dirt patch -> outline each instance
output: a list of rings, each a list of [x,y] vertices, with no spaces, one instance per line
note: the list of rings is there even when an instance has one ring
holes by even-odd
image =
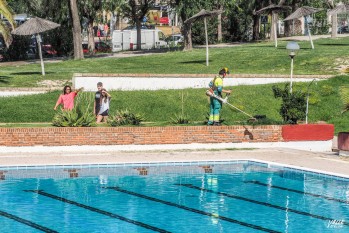
[[[335,64],[335,70],[337,70],[341,72],[342,74],[347,73],[349,73],[349,57],[345,57],[343,58],[339,58],[335,59],[334,66]]]
[[[65,84],[66,85],[71,85],[71,83],[65,80],[42,80],[44,81],[37,82],[37,85],[41,87],[54,88],[63,88]]]

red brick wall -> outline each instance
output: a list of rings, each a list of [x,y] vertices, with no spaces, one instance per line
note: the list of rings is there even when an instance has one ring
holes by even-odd
[[[273,142],[282,141],[281,132],[282,126],[276,126],[272,125],[270,126],[184,126],[154,127],[103,127],[81,128],[57,128],[53,127],[45,128],[0,128],[0,146],[34,146],[38,145],[47,146],[89,145],[121,145],[132,144],[137,145],[148,144],[179,144],[202,143],[217,143],[240,142]]]

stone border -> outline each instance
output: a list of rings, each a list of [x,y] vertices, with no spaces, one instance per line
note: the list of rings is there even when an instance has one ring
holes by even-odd
[[[138,78],[145,77],[159,77],[192,78],[207,78],[207,77],[211,78],[217,75],[218,74],[158,74],[140,73],[136,74],[130,73],[102,73],[104,74],[96,73],[75,73],[74,72],[73,77],[128,77],[132,78],[134,77]],[[270,74],[231,74],[227,76],[229,77],[227,78],[290,78],[290,75]],[[319,79],[326,79],[334,77],[336,75],[293,75],[293,78],[298,79],[296,78]]]

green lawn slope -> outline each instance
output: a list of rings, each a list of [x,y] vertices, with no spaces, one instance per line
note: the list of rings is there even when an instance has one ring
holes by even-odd
[[[35,64],[12,66],[1,65],[0,70],[0,87],[35,87],[40,86],[39,82],[45,80],[63,80],[70,81],[72,77],[73,73],[131,73],[194,74],[198,73],[209,74],[215,73],[222,67],[229,67],[233,73],[240,74],[290,74],[290,61],[286,47],[287,41],[279,41],[279,48],[275,48],[273,43],[262,42],[264,43],[243,44],[232,47],[210,49],[210,66],[206,67],[205,57],[206,49],[196,49],[186,52],[179,51],[147,56],[120,58],[113,57],[103,58],[91,58],[77,61],[71,60],[55,63],[46,62],[45,66],[47,75],[45,77],[41,76],[41,71],[40,64]],[[321,39],[313,41],[316,49],[312,50],[308,41],[299,42],[301,49],[295,59],[294,74],[339,74],[337,67],[347,64],[349,59],[348,51],[349,47],[349,37],[337,39]]]
[[[171,118],[175,118],[175,115],[181,114],[182,110],[191,122],[191,125],[202,125],[206,119],[209,109],[208,99],[205,93],[205,89],[187,89],[181,90],[141,91],[112,91],[111,112],[112,114],[119,110],[127,109],[133,112],[143,114],[147,123],[142,125],[171,125]],[[315,123],[319,121],[324,121],[335,124],[336,133],[349,130],[349,113],[341,114],[344,104],[339,93],[339,87],[349,85],[349,76],[337,76],[339,77],[313,83],[310,87],[309,123]],[[0,98],[0,122],[5,123],[30,123],[51,122],[55,112],[53,108],[60,92],[56,91],[50,93],[16,97],[8,97]],[[231,87],[233,93],[228,101],[241,109],[253,115],[267,115],[267,120],[256,123],[258,124],[281,124],[282,119],[279,114],[280,100],[273,98],[272,85],[266,85],[245,86]],[[242,124],[246,124],[249,117],[224,105],[222,112],[222,117],[226,125]],[[294,83],[293,91],[305,91],[310,83]],[[87,97],[93,102],[93,93],[80,93],[89,96]],[[277,86],[283,87],[284,83]],[[7,124],[1,124],[4,126],[10,126]]]

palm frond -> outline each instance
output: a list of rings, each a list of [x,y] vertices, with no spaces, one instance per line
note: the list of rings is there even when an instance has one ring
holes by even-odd
[[[6,24],[5,25],[4,21],[0,20],[0,33],[3,37],[4,41],[6,45],[6,47],[10,47],[9,46],[12,42],[12,36],[10,32],[10,30]]]
[[[15,27],[15,22],[13,17],[14,13],[6,1],[7,0],[0,0],[0,14],[2,14],[8,21],[11,25],[14,30]]]

